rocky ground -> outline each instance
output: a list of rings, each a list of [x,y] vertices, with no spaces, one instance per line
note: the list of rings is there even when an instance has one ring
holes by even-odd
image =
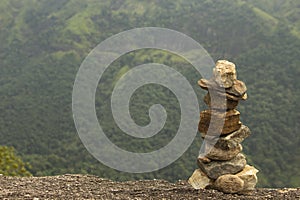
[[[30,199],[34,200],[43,199],[206,199],[216,199],[220,200],[239,199],[269,199],[287,200],[290,199],[300,199],[300,188],[288,189],[289,188],[277,189],[272,189],[260,188],[248,194],[241,195],[237,195],[224,194],[215,190],[195,190],[185,181],[180,181],[176,183],[171,183],[161,180],[147,180],[139,181],[117,182],[89,175],[60,175],[62,176],[42,177],[28,177],[24,178],[18,177],[10,177],[0,176],[0,199]]]

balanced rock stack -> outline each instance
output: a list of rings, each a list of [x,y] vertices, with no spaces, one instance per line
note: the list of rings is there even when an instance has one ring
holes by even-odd
[[[208,94],[204,98],[204,102],[208,105],[209,109],[205,110],[200,113],[200,120],[198,129],[201,134],[202,138],[205,138],[205,142],[198,158],[197,163],[200,169],[196,169],[188,181],[195,189],[206,188],[211,188],[216,189],[225,193],[244,193],[253,190],[257,182],[257,178],[256,174],[258,170],[252,166],[246,164],[246,157],[241,153],[242,149],[241,142],[251,134],[249,128],[240,122],[240,113],[236,109],[240,100],[246,100],[247,96],[246,92],[247,88],[243,82],[237,79],[235,65],[229,61],[223,60],[219,60],[213,70],[213,76],[210,80],[202,79],[197,82],[201,88],[207,90]]]

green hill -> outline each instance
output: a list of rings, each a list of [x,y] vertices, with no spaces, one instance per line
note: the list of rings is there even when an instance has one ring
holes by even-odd
[[[272,1],[228,0],[222,1],[200,0],[153,1],[123,0],[104,1],[90,0],[83,1],[77,0],[1,0],[0,5],[0,93],[1,97],[0,106],[0,145],[13,146],[21,155],[23,160],[31,164],[31,174],[36,175],[50,175],[68,173],[88,173],[117,180],[164,178],[171,181],[188,178],[196,166],[195,162],[201,143],[199,134],[193,144],[183,156],[170,166],[156,172],[145,174],[130,174],[116,171],[101,164],[86,151],[77,134],[72,117],[72,89],[77,71],[87,54],[99,43],[108,37],[130,28],[150,26],[170,28],[187,34],[203,45],[214,59],[229,59],[237,64],[238,75],[247,85],[250,99],[239,106],[243,123],[249,126],[253,133],[244,143],[244,151],[248,157],[248,162],[259,168],[259,186],[270,187],[296,187],[300,185],[299,165],[300,161],[299,110],[300,36],[299,1],[294,0],[284,1]],[[177,130],[180,114],[177,99],[173,96],[169,98],[167,89],[155,86],[146,86],[133,97],[132,114],[137,123],[145,125],[149,122],[147,111],[153,103],[161,103],[173,117],[167,121],[163,136],[159,136],[144,142],[129,137],[122,133],[112,121],[109,102],[105,101],[110,95],[116,80],[127,70],[138,64],[155,61],[180,69],[197,90],[200,103],[204,94],[196,85],[199,78],[189,65],[178,58],[165,52],[149,50],[150,51],[137,51],[120,58],[105,74],[102,85],[98,86],[96,104],[98,118],[111,140],[123,148],[138,152],[153,150],[166,144]]]

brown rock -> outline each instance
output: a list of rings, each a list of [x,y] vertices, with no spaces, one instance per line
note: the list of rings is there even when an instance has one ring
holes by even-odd
[[[208,178],[206,174],[199,169],[196,169],[190,178],[188,179],[188,183],[195,189],[203,189],[207,187],[207,186],[212,184],[212,180]]]
[[[216,181],[215,180],[214,187],[220,191],[224,192],[225,193],[237,193],[243,190],[244,186],[244,182],[242,179],[235,175],[229,174],[228,174],[220,176]]]
[[[254,190],[255,186],[257,183],[257,178],[256,174],[258,171],[255,167],[248,165],[246,165],[244,169],[240,172],[235,175],[237,176],[243,180],[244,182],[243,192],[245,192],[249,191]]]
[[[234,83],[234,82],[237,78],[235,66],[235,64],[231,62],[224,60],[219,60],[218,62],[217,60],[216,66],[213,70],[214,80],[218,83],[219,87],[228,88],[232,87]]]
[[[197,159],[201,161],[203,163],[208,163],[212,161],[204,155],[199,155]]]
[[[230,160],[226,161],[212,161],[208,163],[203,163],[201,160],[197,159],[197,163],[200,168],[208,177],[212,179],[216,179],[220,176],[227,174],[235,174],[243,170],[246,164],[246,160],[244,155],[240,153],[237,156]]]
[[[242,96],[242,100],[246,100],[248,97],[247,93],[246,93]]]
[[[206,135],[210,127],[210,130],[209,135],[211,136],[215,136],[228,134],[237,130],[241,127],[241,123],[239,120],[240,113],[236,110],[230,110],[226,112],[221,112],[214,110],[205,110],[200,113],[200,121],[198,127],[199,132],[203,133],[204,137]],[[213,119],[215,120],[210,120]]]
[[[210,93],[206,94],[204,98],[204,102],[208,105],[210,109],[217,109],[224,110],[224,108],[227,110],[231,110],[235,109],[238,105],[239,100],[234,100],[226,98],[226,94],[222,94],[217,92],[213,92],[212,94],[213,98],[213,103],[212,101]]]
[[[240,145],[240,144],[233,148],[227,149],[229,150],[225,150],[218,148],[217,148],[206,143],[205,152],[206,153],[204,153],[206,157],[212,160],[217,160],[224,161],[233,159],[233,158],[243,150],[242,145]]]
[[[240,129],[240,128],[242,124],[240,121],[237,123],[225,123],[224,128],[223,126],[222,134],[220,135],[225,135],[233,132],[239,129]]]

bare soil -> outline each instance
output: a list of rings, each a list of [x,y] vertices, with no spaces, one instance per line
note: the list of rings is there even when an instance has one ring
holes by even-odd
[[[259,188],[250,193],[241,195],[242,194],[227,194],[214,190],[195,190],[185,181],[180,181],[176,183],[172,183],[162,180],[146,180],[138,181],[116,182],[107,179],[103,179],[95,176],[87,175],[69,175],[65,175],[46,177],[12,177],[0,176],[0,199],[30,199],[34,200],[45,199],[206,199],[230,200],[239,199],[245,200],[260,199],[258,200],[264,199],[289,200],[300,199],[300,188],[289,188],[275,189]]]

